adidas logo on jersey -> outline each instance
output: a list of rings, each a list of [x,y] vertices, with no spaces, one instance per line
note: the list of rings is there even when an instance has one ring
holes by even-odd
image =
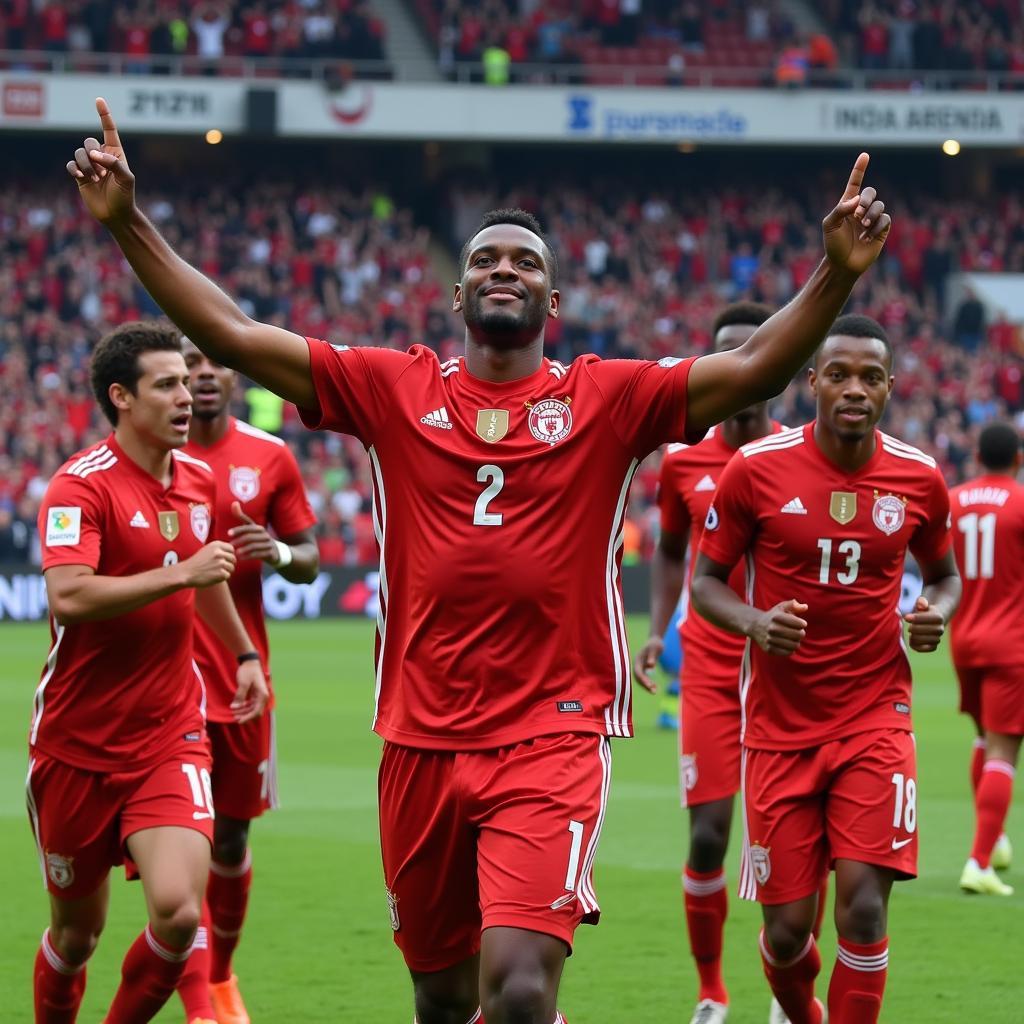
[[[150,528],[150,524],[146,519],[141,510],[137,510],[130,522],[130,527],[137,528]]]
[[[694,492],[701,492],[714,491],[716,487],[714,480],[707,473],[694,487]]]
[[[781,512],[790,514],[807,515],[808,511],[799,497],[795,497],[781,507]]]
[[[421,417],[420,422],[428,426],[449,430],[453,430],[453,425],[450,421],[446,407],[443,406],[438,409]]]

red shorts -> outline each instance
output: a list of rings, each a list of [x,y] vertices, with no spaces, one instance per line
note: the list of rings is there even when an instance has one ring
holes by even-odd
[[[274,712],[268,711],[258,718],[245,724],[212,722],[207,723],[213,762],[213,783],[214,805],[218,812],[229,817],[247,821],[260,817],[266,810],[278,808],[276,740]]]
[[[28,811],[36,842],[45,885],[52,895],[71,901],[95,893],[114,866],[125,862],[130,877],[134,868],[127,854],[126,839],[136,832],[155,827],[176,826],[198,830],[212,842],[213,820],[209,751],[206,743],[184,742],[157,765],[140,771],[102,773],[76,768],[38,751],[31,751],[26,787]]]
[[[558,734],[485,751],[452,752],[416,749],[385,742],[379,776],[381,844],[388,904],[395,939],[411,971],[428,972],[445,969],[479,952],[482,929],[502,925],[553,935],[571,947],[575,928],[582,922],[597,924],[599,910],[591,876],[610,785],[611,755],[608,738],[589,734]]]
[[[861,733],[800,751],[744,750],[743,769],[745,828],[739,896],[771,905],[792,902],[816,892],[835,861],[842,858],[896,870],[897,878],[913,878],[917,870],[917,808],[915,743],[912,733],[885,729]]]
[[[740,665],[726,663],[700,648],[688,647],[686,651],[680,682],[681,697],[680,714],[680,794],[682,807],[690,807],[733,796],[740,789],[741,733],[741,705],[739,689]]]
[[[961,696],[960,710],[980,722],[986,731],[1008,735],[1019,736],[1024,735],[1024,666],[1005,665],[981,667],[956,667]]]

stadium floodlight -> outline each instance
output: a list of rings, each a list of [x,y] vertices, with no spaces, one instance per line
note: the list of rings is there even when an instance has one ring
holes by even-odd
[[[205,134],[205,139],[208,144],[215,145],[220,143],[223,139],[223,133],[218,129],[210,129]]]
[[[941,147],[944,154],[948,156],[955,156],[959,154],[961,150],[961,145],[956,139],[949,139],[944,141]]]

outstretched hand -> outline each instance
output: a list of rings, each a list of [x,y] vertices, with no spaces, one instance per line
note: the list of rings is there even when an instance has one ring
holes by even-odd
[[[869,160],[868,153],[861,153],[856,160],[841,200],[823,221],[823,235],[827,258],[833,265],[858,275],[867,270],[880,254],[891,227],[891,218],[873,187],[862,187]]]
[[[937,648],[945,631],[945,618],[941,612],[932,607],[928,600],[922,595],[917,598],[913,611],[904,615],[904,619],[909,625],[908,638],[911,649],[921,652],[931,652]]]
[[[134,176],[128,166],[115,122],[105,100],[99,97],[95,102],[103,131],[103,143],[92,137],[85,139],[82,146],[76,150],[74,160],[68,161],[66,168],[70,176],[76,180],[82,197],[90,213],[101,223],[109,225],[125,220],[134,208]]]

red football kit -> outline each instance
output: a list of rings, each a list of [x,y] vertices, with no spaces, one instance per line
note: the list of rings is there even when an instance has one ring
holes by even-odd
[[[683,592],[680,627],[683,649],[681,676],[680,755],[680,790],[682,806],[694,806],[731,796],[739,790],[741,709],[739,695],[740,669],[746,640],[713,625],[689,607],[688,596],[701,535],[719,477],[736,450],[724,441],[721,426],[714,426],[698,445],[670,445],[661,464],[658,494],[661,528],[683,538],[689,535],[689,560]],[[739,596],[744,596],[744,567],[738,563],[730,577],[730,585]],[[778,433],[783,428],[773,421],[770,433]]]
[[[367,447],[374,481],[374,514],[381,554],[374,728],[387,742],[381,772],[382,848],[397,941],[413,969],[440,969],[476,952],[481,927],[509,924],[570,938],[577,922],[598,912],[589,875],[605,805],[606,743],[598,737],[631,735],[630,674],[619,574],[629,484],[642,458],[668,440],[686,440],[686,389],[691,360],[630,361],[581,356],[568,367],[547,358],[531,376],[501,384],[474,378],[460,357],[441,364],[432,351],[337,347],[309,340],[319,410],[301,410],[306,426],[352,433]],[[431,780],[430,793],[402,803],[414,761]],[[575,809],[543,798],[556,772],[573,772],[564,780]],[[466,863],[477,864],[480,902],[462,899]],[[513,822],[506,798],[514,771],[515,786],[537,797],[521,804]],[[437,932],[464,936],[457,947],[437,948]],[[414,863],[425,848],[434,851],[426,878]]]
[[[934,459],[878,431],[874,456],[856,473],[841,469],[822,455],[809,424],[744,446],[725,469],[708,516],[700,550],[717,562],[730,566],[747,557],[749,603],[765,611],[793,597],[808,605],[806,637],[790,657],[772,656],[750,643],[743,667],[745,848],[740,894],[772,904],[799,899],[817,890],[832,861],[847,858],[894,868],[904,878],[916,873],[916,777],[911,720],[911,678],[898,607],[907,548],[924,564],[940,559],[950,547],[948,492]]]
[[[296,460],[280,438],[231,417],[225,436],[209,447],[190,442],[185,451],[209,464],[216,482],[216,539],[229,541],[228,531],[241,523],[231,510],[237,500],[245,513],[257,523],[271,528],[278,537],[288,537],[315,525],[315,516],[309,504]],[[209,734],[215,769],[213,778],[215,806],[227,816],[249,821],[276,804],[276,758],[272,701],[261,717],[239,726],[229,708],[236,689],[236,658],[201,620],[196,623],[195,655],[207,687]],[[233,600],[247,632],[260,655],[269,681],[269,651],[262,599],[262,560],[247,559],[239,561],[229,583]]]
[[[1024,735],[1024,621],[1020,612],[1024,598],[1024,581],[1020,569],[1024,562],[1024,487],[1006,474],[987,474],[954,488],[950,494],[954,549],[963,585],[961,603],[951,626],[952,655],[961,686],[961,710],[972,715],[987,730],[1005,734]]]
[[[30,733],[29,809],[50,891],[69,899],[95,890],[111,865],[120,862],[124,840],[134,831],[157,824],[190,827],[212,836],[208,750],[204,730],[205,693],[192,656],[194,590],[186,588],[124,615],[101,621],[60,625],[51,617],[52,646],[35,697]],[[44,571],[60,565],[84,565],[102,576],[129,576],[191,557],[208,541],[212,527],[215,490],[209,467],[180,451],[172,451],[173,479],[168,489],[126,456],[113,435],[65,462],[50,483],[38,514]]]

